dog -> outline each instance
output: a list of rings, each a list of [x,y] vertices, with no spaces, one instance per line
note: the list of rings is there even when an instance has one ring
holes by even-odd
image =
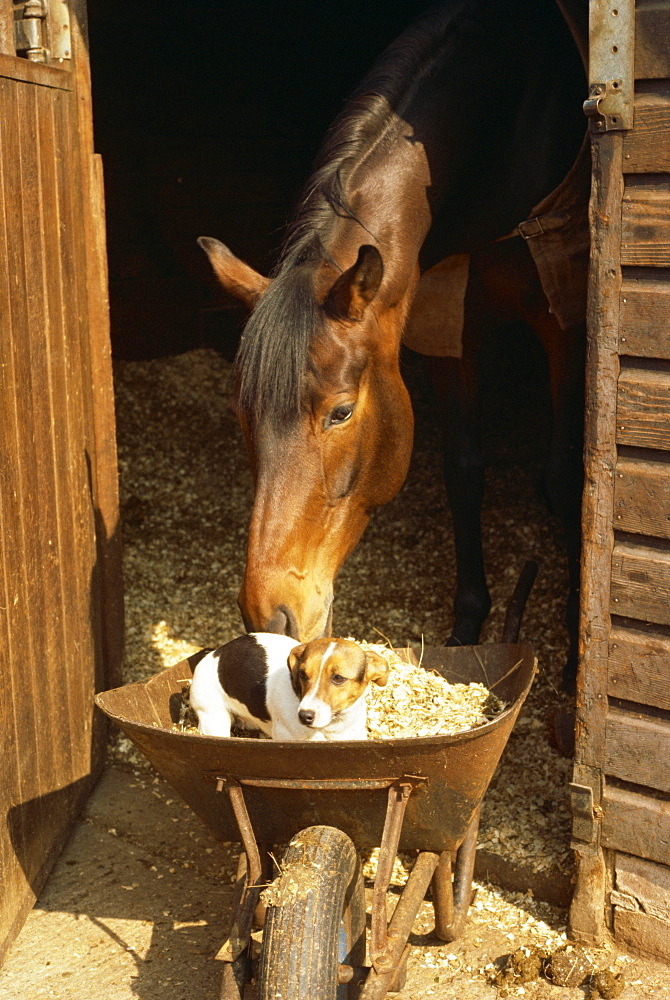
[[[205,650],[197,655],[188,701],[198,717],[198,729],[203,735],[229,737],[233,718],[277,740],[299,741],[366,740],[366,689],[371,682],[384,687],[388,677],[388,665],[382,656],[372,651],[366,652],[356,643],[347,639],[322,638],[303,644],[286,636],[269,633],[251,633],[237,637],[214,651]]]

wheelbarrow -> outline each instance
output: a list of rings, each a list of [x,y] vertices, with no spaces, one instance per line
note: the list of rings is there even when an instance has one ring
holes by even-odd
[[[221,841],[241,841],[233,924],[217,957],[224,960],[221,1000],[241,1000],[252,973],[258,981],[258,1000],[333,1000],[344,996],[373,1000],[404,987],[411,928],[429,886],[435,915],[435,935],[444,942],[460,936],[473,895],[472,884],[481,803],[533,679],[537,664],[532,647],[517,642],[522,612],[538,567],[527,563],[508,606],[502,642],[466,647],[427,647],[422,652],[420,664],[454,682],[482,682],[508,705],[496,719],[456,735],[368,741],[291,743],[249,738],[222,738],[177,731],[184,682],[193,674],[188,658],[142,683],[131,684],[97,695],[96,702]],[[419,852],[389,922],[387,918],[387,896],[397,851]],[[359,852],[380,847],[372,898],[371,929],[366,959],[366,908]],[[281,875],[261,898],[262,889],[272,882],[271,851],[276,844],[288,844],[280,865]],[[416,663],[415,650],[399,651]]]

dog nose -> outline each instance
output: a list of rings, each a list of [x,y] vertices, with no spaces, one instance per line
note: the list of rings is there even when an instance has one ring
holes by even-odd
[[[301,709],[298,714],[300,722],[306,726],[310,726],[314,722],[315,716],[315,711],[311,710]]]

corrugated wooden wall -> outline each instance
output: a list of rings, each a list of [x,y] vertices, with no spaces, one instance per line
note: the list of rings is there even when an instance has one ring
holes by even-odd
[[[34,901],[101,764],[105,738],[103,723],[94,710],[93,697],[119,665],[122,617],[117,526],[116,465],[105,282],[104,227],[100,166],[93,155],[82,4],[72,5],[73,58],[55,65],[29,61],[8,51],[13,35],[7,30],[0,32],[5,51],[0,54],[0,291],[0,885],[0,960]],[[12,2],[0,0],[6,29]]]
[[[626,946],[670,961],[670,0],[638,0],[635,11],[635,68],[634,129],[602,135],[594,139],[593,253],[590,307],[590,352],[587,442],[587,486],[585,507],[584,652],[578,709],[575,844],[581,864],[571,917],[574,931],[589,940],[610,930]],[[586,787],[594,793],[591,823],[580,799]]]

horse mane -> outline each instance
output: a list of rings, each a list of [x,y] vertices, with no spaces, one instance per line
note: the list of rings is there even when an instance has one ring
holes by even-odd
[[[314,293],[313,276],[318,264],[326,260],[340,269],[328,252],[324,241],[337,217],[353,219],[369,232],[347,203],[346,181],[353,168],[386,136],[444,50],[446,30],[464,4],[463,0],[449,0],[434,5],[387,47],[346,103],[327,133],[280,250],[278,262],[272,273],[273,281],[257,305],[245,327],[236,359],[239,409],[254,423],[267,416],[277,428],[291,426],[299,417],[303,376],[308,366],[310,341],[323,327],[323,317]]]

